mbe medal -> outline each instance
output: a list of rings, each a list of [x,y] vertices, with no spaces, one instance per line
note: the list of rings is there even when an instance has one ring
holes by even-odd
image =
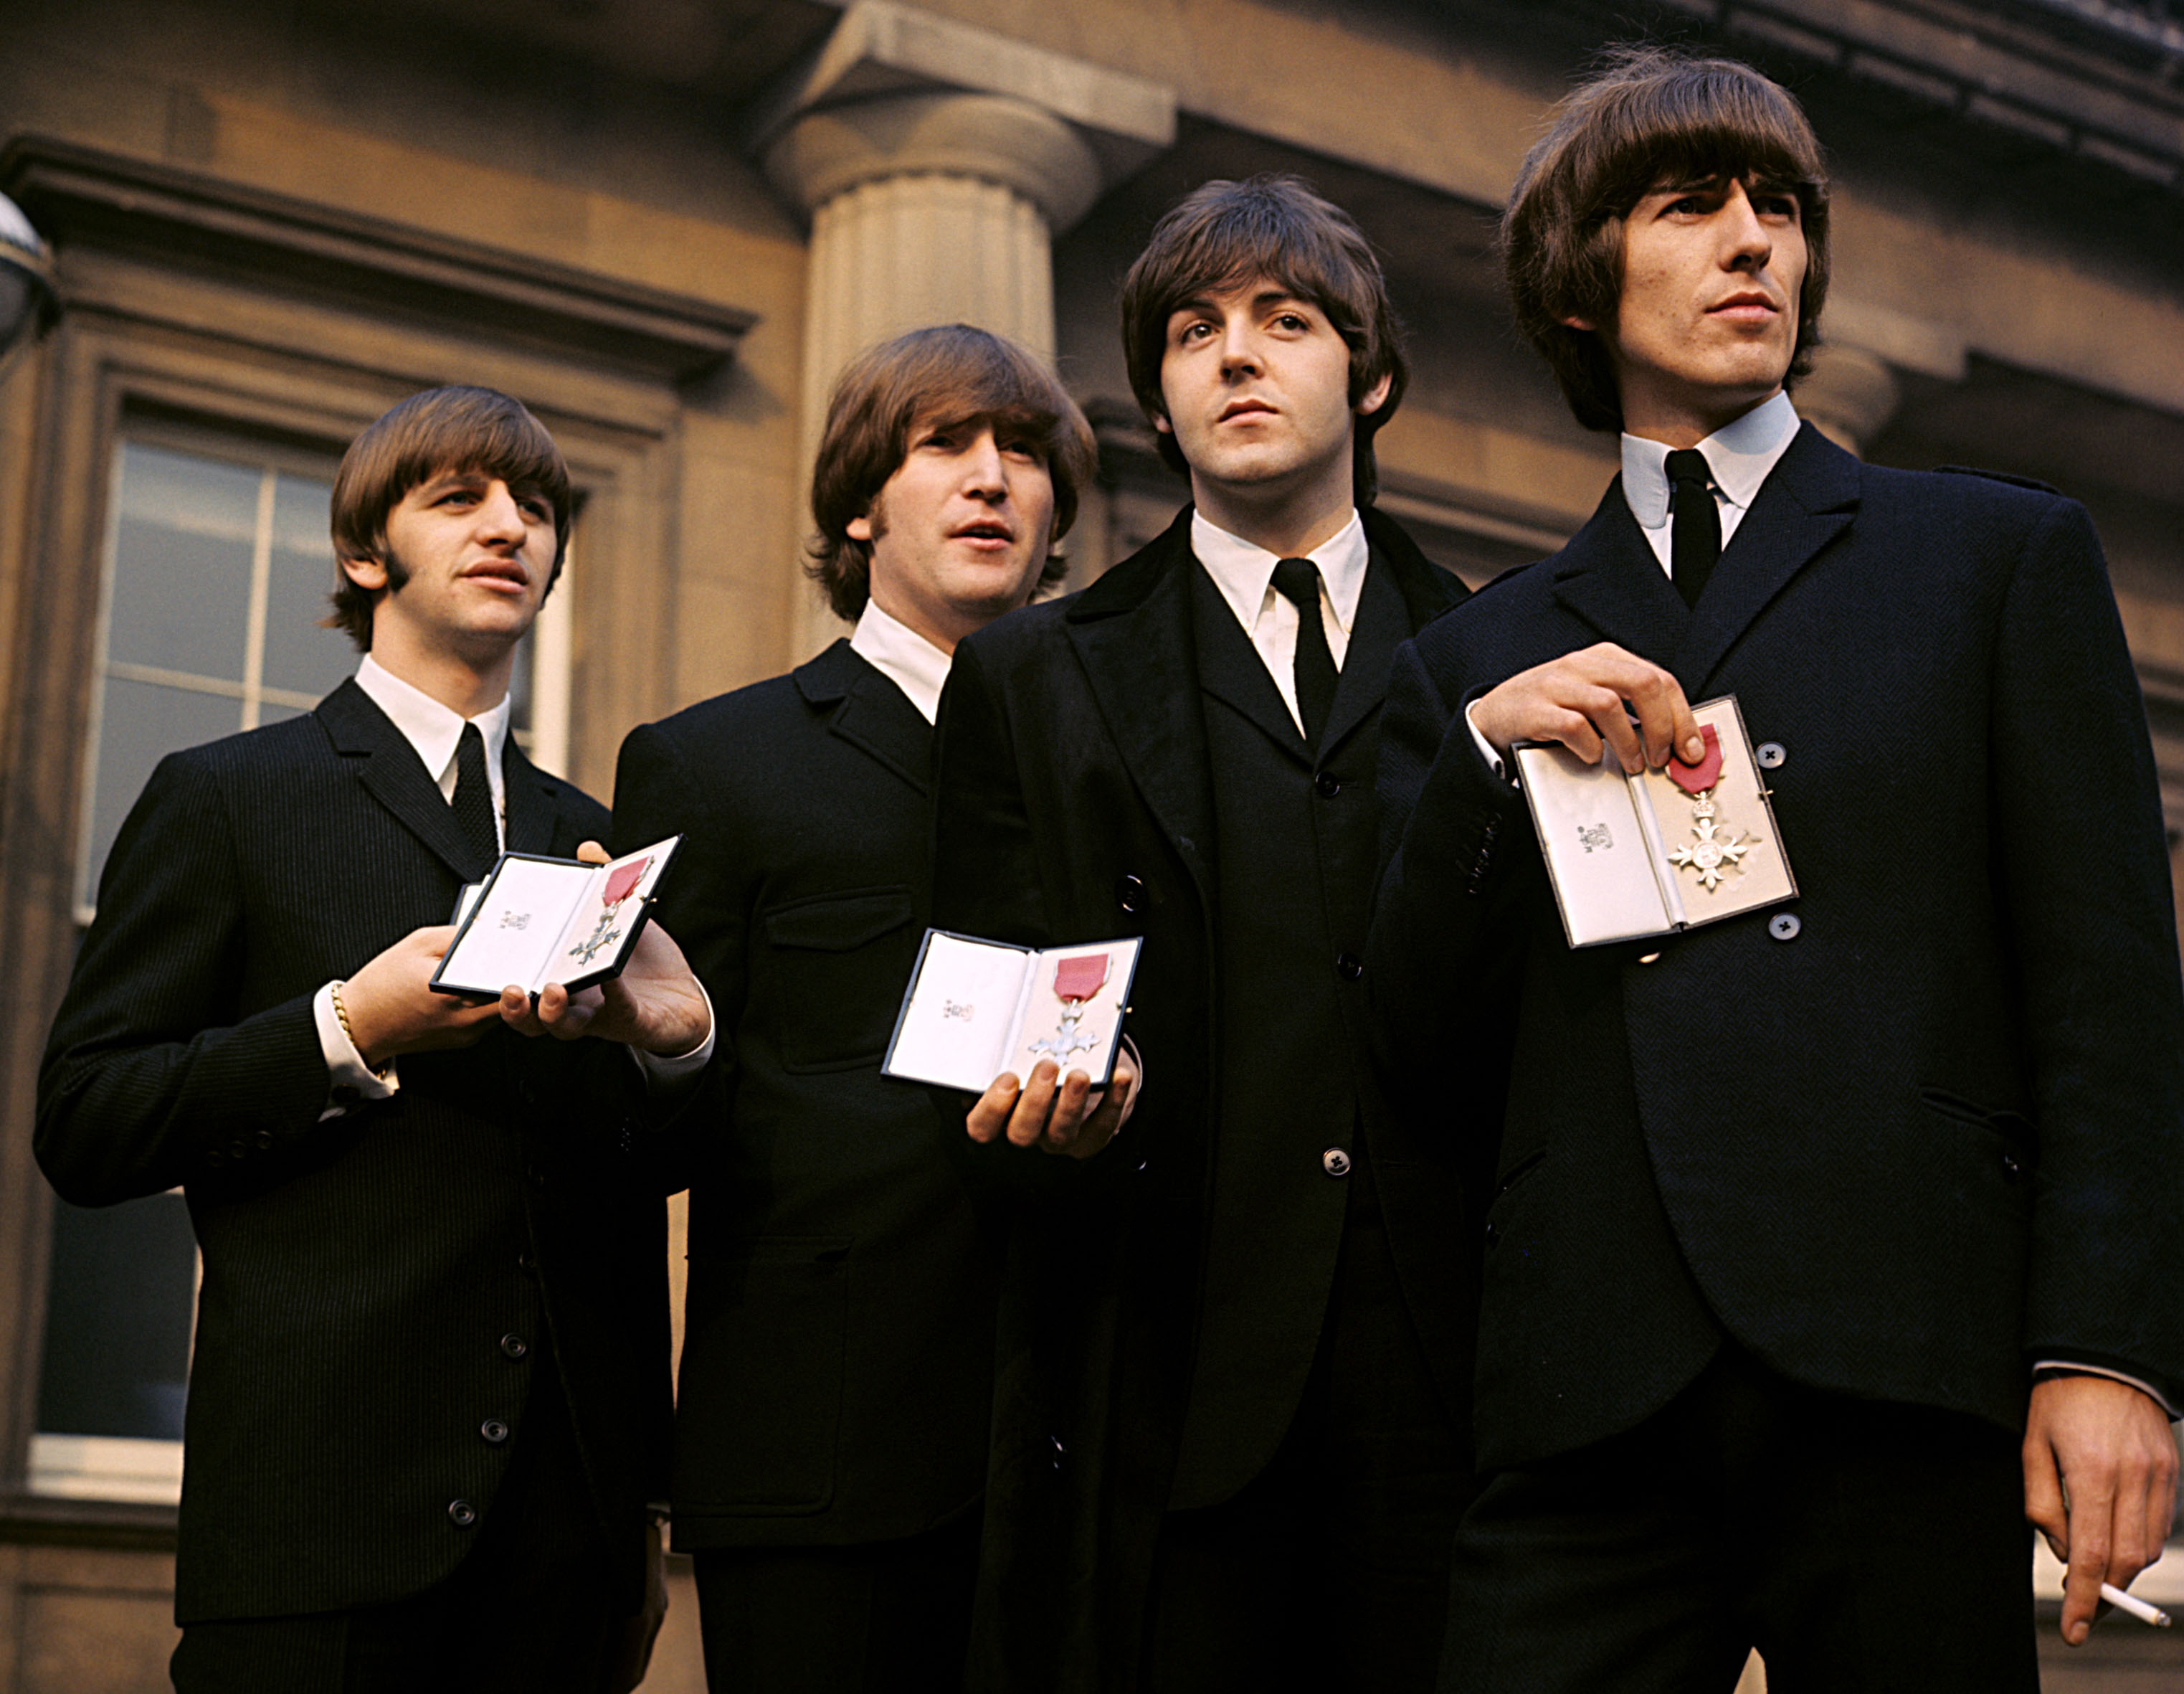
[[[1111,971],[1111,955],[1105,952],[1067,957],[1056,962],[1053,990],[1063,1006],[1055,1033],[1029,1045],[1029,1051],[1054,1058],[1058,1066],[1065,1066],[1075,1054],[1092,1052],[1100,1044],[1079,1028],[1086,1003],[1104,987]]]
[[[622,933],[617,925],[620,908],[638,886],[651,861],[648,856],[618,867],[608,879],[601,894],[602,909],[592,934],[570,950],[569,956],[588,966],[598,953],[619,939]]]
[[[1696,840],[1672,849],[1668,856],[1678,867],[1694,871],[1701,885],[1711,894],[1716,891],[1727,869],[1741,869],[1743,856],[1762,843],[1739,832],[1724,833],[1717,822],[1718,805],[1713,792],[1722,773],[1723,753],[1715,726],[1702,725],[1705,754],[1696,766],[1672,758],[1665,772],[1676,787],[1693,798],[1693,831]]]

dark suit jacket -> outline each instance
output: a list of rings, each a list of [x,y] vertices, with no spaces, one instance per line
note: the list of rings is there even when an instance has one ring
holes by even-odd
[[[1665,1404],[1728,1335],[1779,1371],[1821,1388],[2020,1422],[2031,1361],[2057,1356],[2115,1365],[2176,1394],[2184,1390],[2184,1308],[2174,1294],[2184,1134],[2184,1011],[2154,775],[2140,698],[2096,539],[2082,509],[2050,492],[1973,475],[1907,473],[1860,464],[1806,426],[1764,484],[1694,611],[1685,611],[1630,515],[1618,484],[1563,553],[1507,577],[1425,632],[1396,664],[1384,744],[1384,817],[1395,851],[1375,922],[1379,984],[1401,1063],[1435,1070],[1459,1033],[1506,1017],[1515,1055],[1486,1261],[1476,1414],[1482,1461],[1509,1465],[1591,1442]],[[1478,756],[1460,712],[1465,701],[1526,667],[1607,639],[1672,669],[1692,701],[1734,692],[1755,742],[1779,744],[1772,802],[1801,897],[1664,941],[1574,951],[1566,947],[1521,800]]]
[[[940,716],[933,917],[936,926],[1041,946],[1143,935],[1128,1025],[1148,1067],[1145,1101],[1117,1143],[1045,1200],[1017,1232],[1002,1318],[987,1561],[972,1686],[1056,1689],[1132,1687],[1152,1552],[1170,1493],[1194,1355],[1204,1231],[1210,1201],[1216,1000],[1213,801],[1190,616],[1192,555],[1187,510],[1164,535],[1081,593],[1003,618],[959,646]],[[1408,1307],[1438,1374],[1457,1393],[1468,1370],[1465,1276],[1451,1264],[1457,1184],[1446,1161],[1389,1114],[1368,1112],[1365,1133]],[[1462,599],[1462,585],[1429,563],[1393,522],[1368,510],[1368,538],[1401,592],[1409,630]],[[1377,688],[1326,727],[1321,764],[1362,801],[1370,769],[1346,770],[1342,750],[1380,710]]]
[[[929,838],[930,728],[898,687],[840,641],[796,671],[637,729],[624,744],[616,785],[616,834],[632,846],[679,829],[685,839],[659,909],[713,998],[726,1104],[691,1129],[689,1272],[676,1436],[675,1537],[678,1549],[855,1542],[909,1536],[961,1514],[984,1485],[998,1254],[983,1243],[963,1180],[947,1153],[961,1122],[942,1123],[926,1090],[878,1074],[916,953]]]
[[[481,1433],[488,1418],[521,1425],[525,1385],[550,1344],[593,1484],[593,1509],[638,1581],[643,1504],[663,1491],[668,1402],[663,1206],[633,1184],[625,1145],[642,1092],[627,1056],[599,1043],[527,1042],[495,1026],[476,1048],[402,1057],[397,1095],[321,1122],[328,1078],[311,1010],[313,995],[417,927],[446,921],[472,865],[448,807],[406,740],[352,681],[306,716],[171,755],[160,764],[119,835],[42,1071],[36,1151],[53,1186],[75,1204],[99,1205],[184,1185],[204,1267],[187,1409],[176,1609],[183,1623],[360,1607],[421,1590],[451,1570],[479,1533],[450,1517],[458,1499],[487,1513],[513,1445]],[[538,773],[510,744],[504,762],[510,847],[563,855],[606,829],[606,813],[572,787]]]

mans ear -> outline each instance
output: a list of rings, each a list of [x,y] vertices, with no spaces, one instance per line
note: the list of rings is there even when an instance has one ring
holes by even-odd
[[[388,586],[389,578],[386,566],[379,560],[369,558],[355,559],[344,557],[338,560],[340,569],[352,583],[367,593],[376,593]]]
[[[1392,385],[1392,372],[1384,374],[1360,399],[1352,410],[1359,416],[1368,415],[1377,411],[1385,404]]]
[[[850,539],[869,544],[874,538],[874,532],[869,513],[856,515],[849,520],[844,527],[844,533]]]
[[[1589,319],[1575,315],[1564,316],[1560,321],[1563,326],[1584,332],[1596,332],[1599,327],[1596,323]]]

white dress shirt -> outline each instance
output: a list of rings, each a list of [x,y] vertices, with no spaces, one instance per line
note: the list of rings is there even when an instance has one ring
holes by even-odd
[[[1281,556],[1220,529],[1194,510],[1191,523],[1192,550],[1231,608],[1266,666],[1301,734],[1305,731],[1295,694],[1295,660],[1300,621],[1298,609],[1273,587],[1272,577]],[[1306,554],[1319,568],[1321,614],[1329,648],[1338,673],[1344,663],[1369,560],[1369,547],[1359,515],[1353,508],[1347,523],[1334,536]]]
[[[936,722],[939,700],[952,664],[952,656],[868,599],[851,636],[850,649],[895,683],[929,725]]]

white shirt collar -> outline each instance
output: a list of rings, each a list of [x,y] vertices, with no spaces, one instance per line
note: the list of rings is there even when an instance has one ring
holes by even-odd
[[[457,748],[466,720],[452,709],[385,669],[366,652],[355,675],[358,686],[379,706],[413,748],[444,795],[452,797]],[[488,780],[497,813],[504,810],[503,755],[512,716],[511,699],[505,694],[495,706],[475,718],[484,742]]]
[[[869,598],[850,638],[850,649],[895,683],[929,724],[936,722],[939,700],[952,663],[951,655],[885,611]]]
[[[1779,393],[1699,443],[1722,500],[1741,511],[1749,507],[1763,481],[1798,432],[1799,419],[1786,393]],[[1621,436],[1622,486],[1627,504],[1641,528],[1656,531],[1668,524],[1669,491],[1665,469],[1668,445],[1626,433]]]
[[[1217,527],[1194,508],[1190,523],[1193,551],[1249,633],[1272,601],[1272,572],[1281,556]],[[1346,526],[1307,555],[1319,566],[1328,601],[1337,623],[1346,634],[1352,629],[1369,559],[1369,547],[1359,514],[1353,509]]]

